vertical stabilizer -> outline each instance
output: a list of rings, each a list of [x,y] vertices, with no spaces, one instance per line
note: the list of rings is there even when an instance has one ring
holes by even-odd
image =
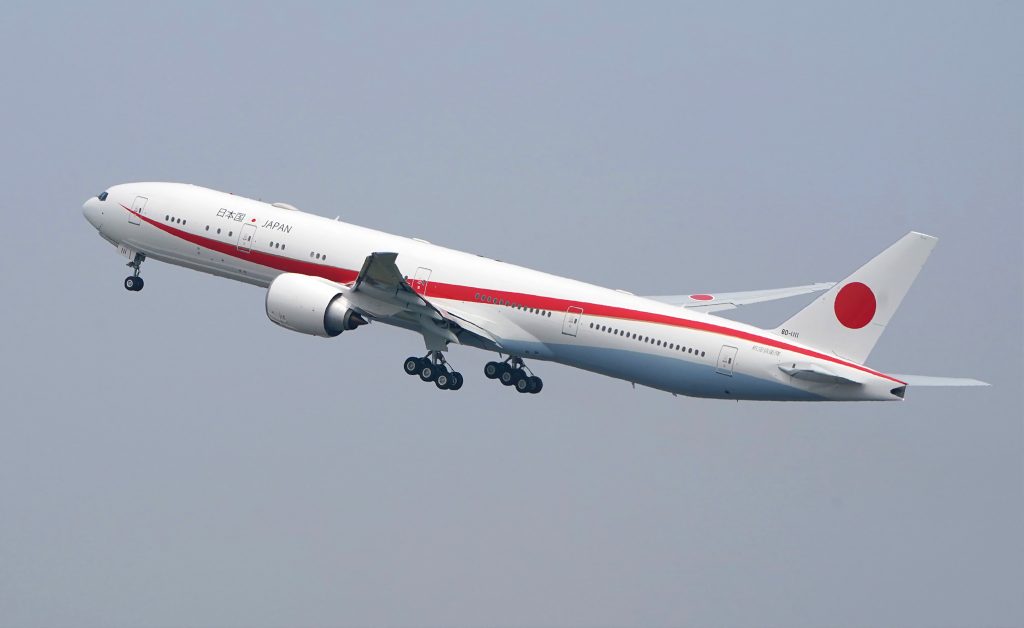
[[[858,363],[864,363],[936,244],[938,238],[915,232],[910,232],[788,320],[777,329],[775,333],[796,339],[803,343]]]

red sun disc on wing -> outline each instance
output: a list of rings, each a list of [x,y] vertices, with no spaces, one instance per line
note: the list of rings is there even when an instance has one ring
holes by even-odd
[[[851,282],[841,288],[836,296],[834,306],[835,315],[841,324],[850,329],[860,329],[867,325],[873,318],[876,312],[876,299],[874,294],[868,286],[859,282]]]

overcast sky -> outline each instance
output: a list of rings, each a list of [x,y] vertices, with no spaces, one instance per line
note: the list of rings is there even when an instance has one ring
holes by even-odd
[[[6,3],[0,21],[3,211],[0,406],[0,626],[558,625],[1017,626],[1024,624],[1024,434],[1022,427],[1024,86],[1021,3],[687,4],[510,3],[333,5],[132,3]],[[82,219],[81,203],[111,184],[142,180],[186,180],[641,294],[766,288],[840,279],[911,229],[937,235],[940,243],[868,363],[891,372],[975,377],[994,383],[991,389],[911,389],[904,403],[807,405],[693,400],[542,362],[543,395],[521,396],[482,377],[489,354],[456,346],[449,357],[468,379],[461,392],[441,392],[401,373],[402,359],[423,350],[420,337],[377,324],[329,341],[289,333],[266,320],[261,289],[152,262],[144,264],[145,292],[124,291],[125,261]],[[776,325],[807,301],[798,299],[736,314],[755,324]]]

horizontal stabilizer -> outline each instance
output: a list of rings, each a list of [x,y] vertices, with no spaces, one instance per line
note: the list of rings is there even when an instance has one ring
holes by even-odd
[[[647,296],[646,298],[668,304],[708,312],[733,309],[739,306],[770,301],[828,290],[834,286],[834,282],[825,282],[792,287],[739,292],[720,293],[699,293],[684,295]]]
[[[893,374],[892,377],[900,380],[911,386],[934,387],[956,387],[979,386],[990,386],[989,383],[970,378],[960,378],[940,377],[917,375],[907,375]]]

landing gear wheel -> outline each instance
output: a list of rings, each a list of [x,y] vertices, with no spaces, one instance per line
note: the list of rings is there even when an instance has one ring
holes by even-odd
[[[451,387],[452,380],[451,373],[444,371],[440,371],[435,378],[434,382],[437,387],[438,388],[443,390],[448,389]]]
[[[410,357],[405,360],[403,367],[406,374],[410,375],[414,375],[418,374],[421,368],[422,364],[421,359],[416,357]]]
[[[532,394],[536,394],[540,392],[543,387],[543,383],[542,379],[536,376],[529,377],[530,383],[530,390],[528,391]]]
[[[531,393],[531,377],[527,376],[524,374],[516,380],[515,383],[515,387],[518,393]]]
[[[440,372],[440,368],[429,361],[425,361],[420,366],[419,373],[418,373],[421,380],[427,382],[436,380],[437,377]]]
[[[501,372],[502,372],[502,368],[506,366],[502,363],[492,361],[487,363],[484,368],[485,376],[489,379],[495,379],[499,377]]]
[[[462,374],[458,372],[451,372],[451,381],[448,387],[448,389],[453,391],[458,390],[463,386],[464,380]]]
[[[511,386],[515,384],[515,372],[506,365],[499,375],[498,379],[501,384],[507,386]]]
[[[142,278],[138,276],[130,276],[125,278],[124,282],[124,286],[127,290],[132,291],[141,291],[144,285],[144,282]]]

